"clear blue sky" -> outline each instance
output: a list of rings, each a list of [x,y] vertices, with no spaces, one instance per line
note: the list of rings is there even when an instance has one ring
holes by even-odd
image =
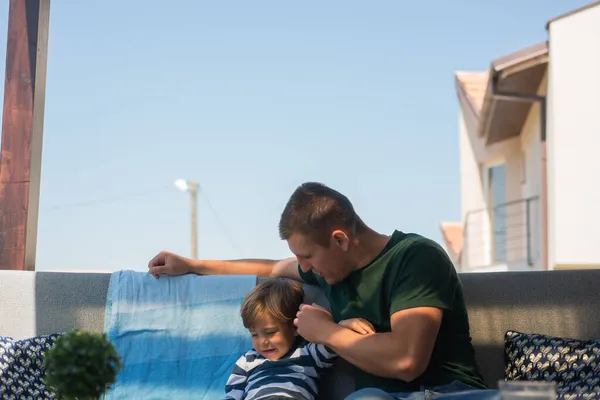
[[[162,248],[190,255],[189,197],[172,186],[174,178],[198,179],[226,229],[222,229],[202,196],[199,200],[199,258],[284,257],[289,255],[286,244],[278,239],[277,225],[280,213],[293,189],[302,182],[316,179],[347,194],[367,223],[381,232],[414,231],[441,241],[439,221],[460,219],[457,108],[453,71],[487,69],[492,59],[546,39],[545,21],[588,1],[531,0],[489,1],[343,1],[311,2],[253,1],[249,2],[128,0],[78,1],[52,1],[37,262],[37,269],[145,269],[149,259]],[[0,55],[4,60],[9,1],[0,2]],[[123,196],[115,202],[97,202]],[[89,202],[88,206],[69,206]]]

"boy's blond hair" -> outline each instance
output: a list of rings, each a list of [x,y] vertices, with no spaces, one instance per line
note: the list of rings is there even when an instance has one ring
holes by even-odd
[[[297,282],[283,278],[273,278],[265,281],[256,286],[246,297],[241,307],[241,315],[244,326],[248,329],[252,329],[256,323],[267,315],[279,322],[284,323],[293,324],[293,321],[304,298],[304,292],[302,286]]]

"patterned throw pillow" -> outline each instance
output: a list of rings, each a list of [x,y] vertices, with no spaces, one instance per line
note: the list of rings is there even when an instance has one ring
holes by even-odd
[[[54,395],[46,389],[44,382],[43,353],[52,348],[57,338],[63,334],[52,334],[21,340],[15,340],[11,338],[4,337],[0,337],[0,398],[10,400],[48,399],[51,400],[55,399]]]
[[[556,382],[560,399],[600,399],[600,340],[592,340],[586,341],[574,339],[554,337],[536,334],[528,334],[509,330],[505,335],[505,380],[540,380]]]

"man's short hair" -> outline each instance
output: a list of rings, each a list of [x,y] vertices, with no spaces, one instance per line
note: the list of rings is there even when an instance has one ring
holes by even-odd
[[[314,182],[308,182],[299,186],[291,196],[282,213],[279,225],[280,239],[287,240],[294,233],[299,233],[307,236],[322,246],[329,247],[331,233],[337,229],[342,229],[351,234],[359,233],[365,226],[355,211],[353,205],[347,197],[339,192],[323,184]]]
[[[241,307],[241,315],[244,326],[248,329],[252,329],[257,322],[268,316],[281,323],[292,324],[301,305],[304,299],[304,292],[302,287],[298,282],[280,277],[269,279],[259,284],[252,290],[247,295]]]

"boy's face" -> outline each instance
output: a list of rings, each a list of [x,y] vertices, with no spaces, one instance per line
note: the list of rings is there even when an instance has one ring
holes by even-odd
[[[266,358],[273,361],[279,359],[283,356],[291,349],[295,342],[296,338],[296,333],[291,324],[282,323],[272,319],[269,315],[256,322],[255,326],[249,329],[252,336],[252,343],[255,350],[260,354]]]

